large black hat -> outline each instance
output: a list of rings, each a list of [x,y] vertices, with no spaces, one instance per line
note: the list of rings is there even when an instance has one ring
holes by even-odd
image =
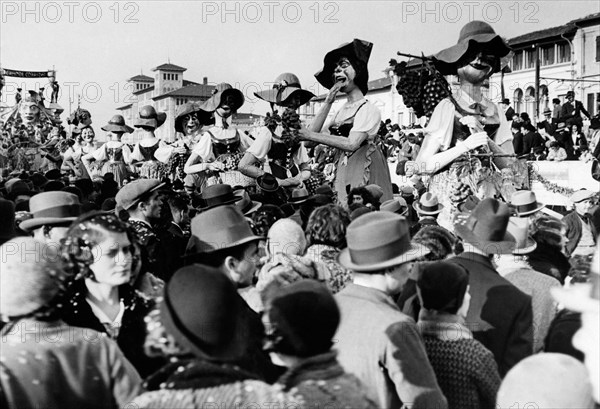
[[[345,57],[349,59],[357,71],[361,71],[364,75],[357,75],[355,82],[364,95],[368,90],[368,73],[367,66],[373,44],[365,40],[354,39],[352,42],[343,44],[337,48],[327,53],[324,58],[324,65],[321,71],[315,74],[315,76],[319,83],[329,90],[335,85],[334,72],[336,66],[340,58]]]

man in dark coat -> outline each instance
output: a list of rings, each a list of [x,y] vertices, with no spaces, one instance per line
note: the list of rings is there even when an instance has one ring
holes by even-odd
[[[563,121],[557,125],[557,129],[554,135],[556,141],[560,146],[560,147],[564,148],[567,154],[567,160],[576,160],[574,149],[573,141],[571,135],[567,130],[566,125]]]
[[[574,91],[568,91],[566,96],[567,102],[562,105],[561,112],[561,121],[565,121],[569,126],[573,124],[577,124],[581,129],[582,123],[581,112],[589,119],[591,119],[591,116],[587,110],[586,110],[581,101],[576,101],[574,95]]]
[[[574,205],[574,210],[564,217],[563,221],[566,226],[566,236],[568,240],[565,247],[566,253],[570,257],[577,253],[586,256],[592,254],[597,240],[597,230],[589,213],[592,208],[592,200],[595,193],[585,189],[581,189],[573,194],[570,198]]]
[[[468,217],[464,216],[458,218],[455,224],[455,230],[465,243],[465,252],[449,260],[462,266],[469,272],[469,281],[471,301],[466,320],[467,325],[473,333],[475,339],[479,341],[494,354],[501,376],[505,375],[515,364],[533,353],[533,318],[531,298],[498,274],[489,257],[493,254],[510,254],[515,245],[515,238],[506,231],[511,211],[506,204],[493,199],[484,199],[475,208]]]
[[[510,107],[510,102],[508,98],[506,98],[502,100],[502,104],[504,108],[505,111],[504,111],[507,121],[512,121],[515,114],[514,108]]]

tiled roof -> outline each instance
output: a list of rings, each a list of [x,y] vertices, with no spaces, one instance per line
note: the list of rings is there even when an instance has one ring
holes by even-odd
[[[168,97],[198,97],[207,99],[212,95],[212,91],[215,87],[211,85],[205,85],[199,84],[197,85],[189,85],[167,93],[159,95],[153,98],[153,100],[159,100]]]
[[[133,92],[133,95],[139,95],[148,92],[153,91],[155,87],[153,86],[152,86],[139,90]]]
[[[116,108],[116,110],[125,110],[131,107],[132,107],[133,104],[129,104]]]
[[[187,70],[187,69],[170,63],[166,63],[156,67],[151,70],[154,71],[160,70],[164,71],[172,71],[183,72]]]
[[[515,37],[508,40],[509,45],[512,47],[524,45],[561,36],[562,35],[567,35],[574,34],[577,30],[574,24],[569,23],[564,25],[545,29],[529,33],[524,34],[520,36]]]
[[[153,78],[142,74],[138,74],[140,75],[137,75],[128,79],[128,81],[134,81],[149,82],[153,82],[154,80]]]

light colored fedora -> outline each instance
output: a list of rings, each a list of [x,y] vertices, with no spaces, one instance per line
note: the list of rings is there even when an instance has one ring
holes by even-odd
[[[529,221],[527,218],[511,217],[507,226],[507,231],[516,239],[516,245],[512,253],[518,255],[531,253],[537,248],[537,244],[533,238],[528,235],[528,229]]]
[[[24,221],[18,226],[24,231],[29,232],[42,226],[47,225],[52,225],[67,224],[77,219],[81,212],[81,204],[76,194],[59,191],[53,191],[51,192],[44,192],[31,197],[29,204],[33,218]]]
[[[535,193],[531,191],[525,190],[523,191],[518,191],[513,194],[510,200],[510,206],[514,213],[518,217],[525,217],[535,213],[539,211],[545,207],[544,204],[537,201]]]
[[[427,192],[421,196],[418,202],[413,202],[413,207],[419,214],[426,215],[435,215],[440,213],[444,207],[443,205],[439,203],[438,198],[434,193]]]

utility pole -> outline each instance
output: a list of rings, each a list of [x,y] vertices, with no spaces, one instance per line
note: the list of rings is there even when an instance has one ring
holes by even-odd
[[[536,45],[534,46],[535,58],[535,110],[535,114],[536,122],[539,117],[539,103],[540,99],[539,95],[540,85],[540,47]]]

